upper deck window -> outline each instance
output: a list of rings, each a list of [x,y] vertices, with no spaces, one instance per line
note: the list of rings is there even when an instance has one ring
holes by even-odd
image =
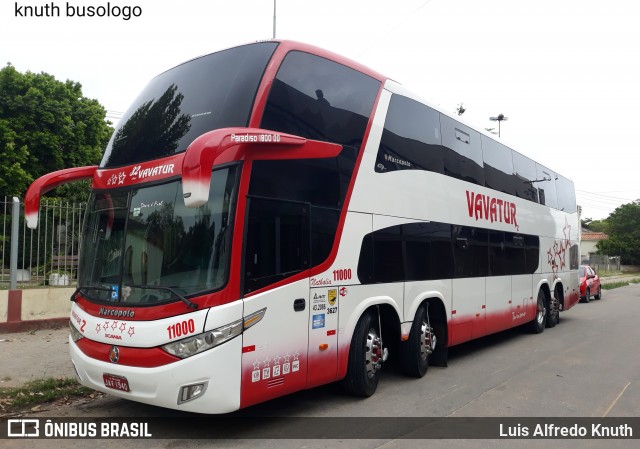
[[[362,142],[372,108],[380,86],[380,82],[360,72],[332,61],[310,54],[292,50],[285,58],[272,86],[261,124],[262,128],[288,133],[315,140],[326,141],[359,148]]]
[[[278,43],[266,42],[233,48],[198,58],[180,65],[154,78],[138,97],[120,121],[108,145],[100,168],[111,168],[169,156],[185,151],[192,141],[208,131],[228,127],[244,127],[248,124],[256,93],[267,64]]]

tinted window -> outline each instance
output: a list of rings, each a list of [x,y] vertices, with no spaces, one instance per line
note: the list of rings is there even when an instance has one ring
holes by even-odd
[[[339,157],[323,159],[267,160],[253,162],[250,188],[249,192],[251,195],[284,199],[306,202],[319,206],[341,208],[345,198],[356,161],[356,156],[354,148],[344,148]]]
[[[577,269],[579,265],[579,246],[577,245],[572,245],[570,248],[570,269],[573,270]]]
[[[537,184],[539,195],[539,202],[550,207],[558,208],[558,204],[557,199],[555,183],[556,178],[556,174],[552,171],[543,166],[536,164],[537,172]]]
[[[249,202],[248,223],[245,252],[245,292],[251,292],[309,268],[309,205],[284,201],[250,198]]]
[[[509,274],[509,269],[506,248],[504,238],[505,240],[505,233],[501,231],[489,231],[489,253],[490,275],[495,276],[500,276]]]
[[[234,48],[198,58],[178,66],[154,78],[138,97],[120,121],[107,147],[101,166],[105,168],[131,164],[175,154],[184,151],[192,141],[204,133],[218,128],[247,126],[256,92],[268,61],[276,48],[277,43],[260,43]]]
[[[480,138],[480,134],[472,129],[442,114],[441,113],[440,118],[441,123],[442,143],[444,147],[444,173],[449,176],[484,186],[485,182],[484,177],[484,171]]]
[[[399,95],[393,95],[388,110],[377,158],[375,172],[382,172],[406,169],[419,169],[443,173],[443,156],[441,144],[439,113],[432,109],[418,102]]]
[[[557,174],[556,185],[558,204],[558,208],[563,211],[570,213],[575,212],[577,208],[576,205],[576,199],[575,194],[574,183],[570,180]]]
[[[529,274],[534,273],[538,266],[539,252],[539,238],[535,236],[494,231],[481,228],[448,225],[443,223],[427,222],[400,225],[382,229],[366,235],[363,239],[358,266],[358,278],[362,284],[458,278]]]
[[[310,54],[294,51],[286,56],[273,83],[261,124],[262,128],[288,133],[316,140],[327,141],[359,148],[362,142],[371,111],[380,86],[380,82],[362,73],[337,63]]]
[[[455,277],[461,278],[487,276],[488,274],[488,229],[454,226],[453,229],[453,238],[455,266]]]
[[[394,282],[404,280],[403,256],[401,234],[401,228],[397,226],[381,230],[375,233],[373,244],[373,271],[374,279],[378,282]]]
[[[539,266],[540,250],[540,245],[539,236],[525,235],[524,234],[523,239],[524,237],[526,264],[525,274],[533,273],[537,270]]]
[[[514,182],[516,187],[515,192],[515,196],[535,202],[538,202],[538,198],[536,166],[535,162],[524,156],[516,152],[512,152],[513,157],[514,173],[515,178]]]
[[[488,137],[481,135],[483,157],[485,174],[485,186],[512,195],[516,195],[517,188],[514,182],[514,176],[512,150],[505,146]]]
[[[523,235],[506,232],[505,235],[505,242],[508,270],[509,274],[522,274],[526,273],[526,264],[525,241]]]

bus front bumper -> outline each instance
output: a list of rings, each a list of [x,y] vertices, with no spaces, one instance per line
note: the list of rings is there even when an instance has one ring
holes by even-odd
[[[177,410],[210,414],[227,413],[240,409],[241,370],[242,338],[236,338],[210,350],[182,360],[155,368],[145,368],[119,365],[94,359],[84,354],[69,336],[70,353],[73,364],[80,383],[86,387],[125,399]],[[105,385],[105,375],[111,379],[125,378],[129,391],[123,391]],[[195,398],[184,402],[180,401],[186,396],[185,387],[202,385],[205,391]]]

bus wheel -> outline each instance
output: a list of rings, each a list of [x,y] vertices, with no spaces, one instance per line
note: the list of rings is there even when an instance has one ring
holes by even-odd
[[[430,325],[427,308],[423,305],[417,309],[415,320],[412,325],[408,340],[401,343],[401,362],[402,370],[406,375],[419,378],[424,376],[428,369],[429,361],[429,357],[436,345],[436,337]]]
[[[560,302],[557,298],[557,294],[553,296],[549,302],[549,306],[547,310],[546,327],[552,328],[559,323],[560,310]]]
[[[377,329],[374,311],[368,311],[359,320],[352,339],[348,360],[347,374],[343,382],[343,386],[347,392],[353,395],[367,397],[371,396],[376,391],[383,362],[386,360],[387,352],[382,346],[382,340]]]
[[[546,298],[544,292],[540,289],[537,298],[536,312],[535,319],[530,322],[530,330],[534,333],[538,334],[543,332],[545,328],[546,324],[547,313],[546,308]]]

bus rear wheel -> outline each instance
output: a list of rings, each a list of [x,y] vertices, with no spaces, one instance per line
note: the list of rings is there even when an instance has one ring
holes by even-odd
[[[536,312],[534,320],[529,323],[529,327],[532,332],[538,334],[542,333],[546,326],[547,313],[546,306],[546,298],[544,292],[541,290],[539,290],[537,298],[536,308]]]
[[[557,292],[550,300],[548,304],[547,312],[546,327],[552,328],[557,324],[559,324],[560,318],[560,302],[557,296]]]
[[[369,397],[376,391],[383,362],[386,358],[386,353],[382,346],[382,342],[376,322],[376,314],[371,310],[365,313],[358,322],[355,329],[350,348],[348,360],[347,374],[343,382],[343,386],[348,393],[356,396]]]
[[[417,309],[415,320],[412,325],[408,340],[401,343],[401,364],[402,370],[406,375],[419,378],[423,377],[427,373],[429,362],[429,357],[436,345],[436,338],[432,328],[430,326],[427,308],[423,305]]]

